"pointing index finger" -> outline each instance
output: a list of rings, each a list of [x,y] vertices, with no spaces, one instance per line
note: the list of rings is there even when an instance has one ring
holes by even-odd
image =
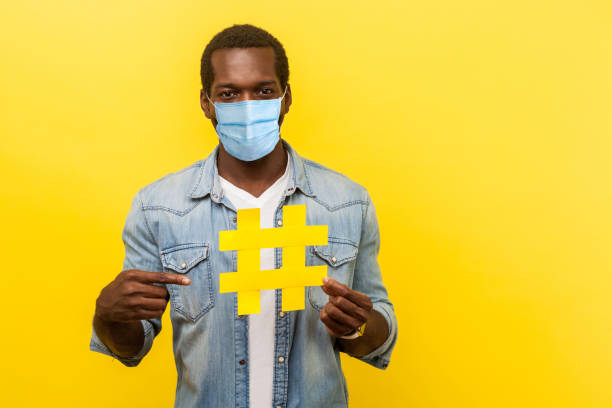
[[[168,273],[164,272],[157,272],[139,271],[139,274],[137,276],[137,280],[148,283],[161,283],[170,284],[187,285],[192,281],[188,278],[179,274]]]

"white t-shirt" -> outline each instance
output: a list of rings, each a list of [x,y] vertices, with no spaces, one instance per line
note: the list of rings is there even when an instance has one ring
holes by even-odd
[[[273,402],[274,335],[275,321],[275,290],[261,290],[261,313],[248,315],[249,379],[249,393],[250,407],[255,408],[264,407],[268,408],[272,406]],[[288,155],[287,167],[283,175],[258,197],[255,197],[246,191],[235,186],[220,176],[221,187],[225,195],[237,209],[254,208],[260,208],[260,228],[272,228],[274,224],[274,215],[288,182],[292,168],[290,155]],[[260,249],[260,270],[266,270],[275,269],[273,248]]]

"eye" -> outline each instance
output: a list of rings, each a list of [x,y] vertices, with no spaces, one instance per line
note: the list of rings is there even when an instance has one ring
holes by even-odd
[[[235,96],[235,92],[231,90],[225,90],[218,93],[218,97],[223,100],[226,100],[231,99]]]
[[[268,97],[273,95],[276,93],[275,89],[271,88],[262,88],[260,91],[260,93],[264,96]]]

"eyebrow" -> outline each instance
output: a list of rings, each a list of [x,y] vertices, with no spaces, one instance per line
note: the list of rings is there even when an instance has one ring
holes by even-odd
[[[234,88],[234,89],[238,88],[235,84],[231,83],[221,83],[215,85],[215,89],[220,88]],[[276,84],[276,80],[264,80],[266,81],[261,81],[257,83],[257,86]]]

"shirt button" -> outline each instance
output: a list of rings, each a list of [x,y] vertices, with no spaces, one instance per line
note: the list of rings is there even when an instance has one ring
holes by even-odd
[[[281,226],[282,224],[282,220],[278,220],[277,223],[278,226]]]
[[[337,261],[336,257],[332,257],[331,259],[332,263],[335,263]]]
[[[283,358],[282,356],[278,358],[278,361],[281,363],[283,363],[285,359],[284,360],[284,356]]]
[[[281,318],[285,316],[285,314],[282,310],[280,313],[279,311],[279,315]]]
[[[243,359],[239,361],[240,366],[241,365],[245,365],[246,363],[247,362]]]
[[[237,222],[237,217],[233,217],[232,221],[235,223]]]
[[[186,263],[183,263],[180,265],[181,269],[185,269],[186,267]]]

